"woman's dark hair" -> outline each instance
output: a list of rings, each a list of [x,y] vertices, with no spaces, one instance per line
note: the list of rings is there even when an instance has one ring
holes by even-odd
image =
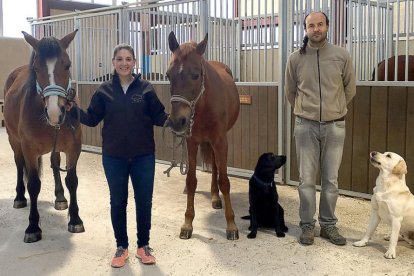
[[[134,59],[135,59],[135,55],[134,50],[131,45],[123,43],[122,44],[118,44],[117,47],[116,45],[113,51],[113,59],[115,59],[116,55],[119,51],[124,49],[125,50],[129,51],[131,54],[133,58]]]
[[[305,35],[303,39],[302,46],[300,48],[300,54],[304,54],[306,53],[306,49],[308,42],[309,39],[307,35]],[[327,16],[324,12],[312,12],[308,14],[304,17],[303,24],[304,30],[306,30],[306,19],[310,14],[315,13],[320,13],[324,15],[326,21],[326,25],[329,26],[329,20]]]

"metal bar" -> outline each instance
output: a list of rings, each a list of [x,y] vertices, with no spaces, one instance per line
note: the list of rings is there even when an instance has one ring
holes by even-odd
[[[397,0],[397,21],[396,32],[396,36],[394,52],[395,59],[394,66],[394,80],[397,80],[398,72],[397,73],[398,65],[398,53],[399,43],[400,25],[400,0]],[[394,6],[395,8],[395,5]]]
[[[260,63],[261,65],[260,56],[261,56],[260,54],[261,48],[260,50],[261,40],[261,17],[261,9],[260,2],[262,1],[258,1],[257,23],[256,25],[257,41],[257,61],[256,80],[260,82],[261,71],[260,70],[261,68]]]
[[[244,60],[243,58],[244,64],[244,81],[247,81],[247,44],[248,40],[247,39],[248,35],[247,28],[247,0],[244,0],[244,9],[245,13],[244,18],[244,25],[242,37],[243,41],[242,42],[244,45]],[[242,29],[242,26],[239,27]]]
[[[377,66],[379,62],[379,52],[378,54],[379,49],[379,45],[380,39],[379,40],[380,35],[379,28],[379,21],[380,17],[379,8],[380,8],[378,4],[376,6],[376,23],[378,24],[375,24],[376,28],[376,47],[375,64],[376,68],[375,81],[378,81],[378,66]]]
[[[253,2],[255,1],[251,1],[251,7],[250,24],[250,42],[251,46],[250,65],[251,70],[250,75],[250,81],[253,81],[253,63],[253,39],[254,35],[253,24],[254,26],[253,17],[253,6],[254,8]]]
[[[264,70],[263,76],[264,74],[264,81],[266,81],[268,72],[268,64],[267,55],[268,51],[267,42],[268,37],[267,34],[270,29],[271,26],[267,24],[268,20],[268,12],[267,1],[265,1],[264,12],[264,17],[263,22],[264,20],[264,25],[263,30],[264,28],[264,35],[263,33],[264,39],[264,65],[263,72]]]
[[[388,35],[390,22],[389,21],[389,10],[388,12],[389,6],[389,0],[386,1],[385,18],[385,23],[384,28],[385,28],[384,32],[385,44],[385,56],[384,54],[385,62],[385,80],[388,80],[388,63],[389,54],[388,49],[389,51],[388,40]]]
[[[406,45],[405,50],[406,48],[405,59],[405,81],[408,81],[408,66],[409,58],[408,60],[409,50],[409,38],[410,26],[412,23],[410,25],[410,3],[412,2],[408,1],[406,3],[405,12],[406,16],[405,20],[406,26],[405,30],[406,36]]]

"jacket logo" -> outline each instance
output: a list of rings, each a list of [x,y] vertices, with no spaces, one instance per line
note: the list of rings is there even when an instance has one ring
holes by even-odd
[[[132,103],[139,103],[144,102],[144,100],[143,95],[140,95],[136,94],[132,96],[131,99]]]

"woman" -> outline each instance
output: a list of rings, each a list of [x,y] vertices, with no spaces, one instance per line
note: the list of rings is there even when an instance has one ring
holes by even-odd
[[[127,217],[126,212],[128,194],[128,181],[130,176],[134,192],[136,212],[137,230],[137,242],[138,248],[135,256],[145,264],[155,264],[156,260],[150,251],[149,242],[151,223],[151,213],[155,166],[155,147],[153,131],[153,125],[162,126],[168,117],[151,84],[132,72],[136,62],[134,51],[130,45],[122,44],[115,47],[112,61],[114,69],[114,73],[111,80],[103,83],[94,94],[86,112],[79,110],[81,123],[91,127],[95,126],[103,119],[102,140],[102,153],[103,165],[110,192],[111,218],[117,246],[115,255],[111,263],[112,267],[123,267],[128,257]]]

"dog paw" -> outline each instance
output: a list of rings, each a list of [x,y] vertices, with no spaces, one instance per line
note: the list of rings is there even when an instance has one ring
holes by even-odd
[[[367,241],[363,240],[359,240],[361,241],[354,242],[353,245],[357,247],[363,247],[367,245]]]
[[[251,234],[250,232],[247,236],[247,238],[252,239],[256,238],[256,233],[251,232]]]
[[[396,257],[396,253],[395,249],[389,249],[384,255],[385,258],[390,259],[395,259]]]
[[[286,236],[284,232],[276,232],[276,236],[279,237],[285,237]]]
[[[287,233],[289,228],[285,226],[283,228],[282,226],[282,231],[286,233],[286,231]]]

